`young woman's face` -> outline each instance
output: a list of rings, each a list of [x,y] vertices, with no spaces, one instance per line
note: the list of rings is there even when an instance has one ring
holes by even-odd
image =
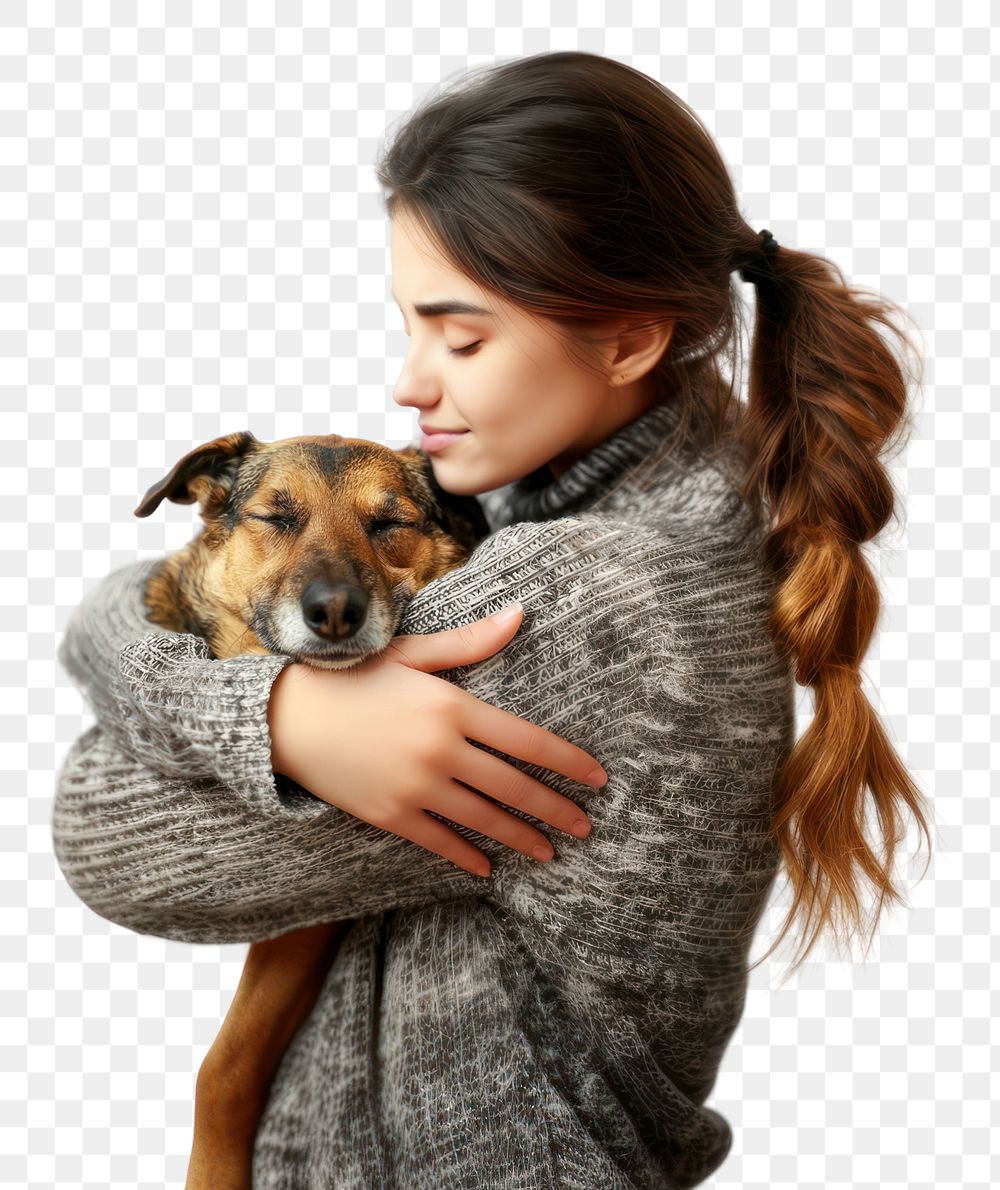
[[[572,360],[554,325],[486,293],[462,273],[449,266],[415,222],[401,212],[392,220],[391,253],[394,295],[411,343],[392,397],[399,406],[416,408],[423,427],[464,432],[440,449],[429,451],[436,479],[445,490],[462,496],[494,490],[547,464],[557,477],[616,428],[635,419],[651,405],[654,396],[648,376],[627,384],[614,384]],[[423,308],[432,303],[466,303],[487,313],[432,312]],[[609,373],[616,354],[614,348],[607,355]]]

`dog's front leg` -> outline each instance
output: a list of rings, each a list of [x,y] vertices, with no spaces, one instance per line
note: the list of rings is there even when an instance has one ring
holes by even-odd
[[[226,1018],[199,1071],[196,1088],[193,1142],[185,1190],[250,1190],[253,1146],[273,1077],[291,1040],[314,1006],[343,935],[350,923],[349,919],[306,928],[250,945],[238,987]]]

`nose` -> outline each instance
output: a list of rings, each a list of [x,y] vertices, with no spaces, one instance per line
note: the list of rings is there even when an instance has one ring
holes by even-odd
[[[351,583],[335,583],[325,579],[317,579],[310,582],[303,591],[300,600],[304,621],[312,631],[324,639],[333,640],[347,638],[355,634],[365,622],[369,601],[367,593]]]
[[[421,383],[416,378],[409,356],[393,387],[392,398],[396,405],[405,408],[414,408],[420,413],[432,408],[440,401],[441,387],[426,376]]]
[[[392,398],[395,404],[403,408],[415,408],[419,413],[436,404],[439,398],[432,393],[418,394],[414,393],[411,388],[398,383],[392,394]]]

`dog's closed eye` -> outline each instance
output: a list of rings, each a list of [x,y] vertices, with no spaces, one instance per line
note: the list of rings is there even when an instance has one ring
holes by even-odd
[[[282,533],[289,534],[303,528],[303,519],[297,516],[281,513],[266,514],[260,513],[245,513],[245,519],[260,522],[271,526]],[[366,531],[373,536],[386,537],[408,530],[422,530],[424,525],[417,522],[386,518],[380,518],[370,522]]]
[[[246,519],[253,520],[265,523],[283,532],[291,532],[302,527],[299,519],[279,514],[269,515],[247,514]]]
[[[369,527],[369,532],[374,533],[378,533],[395,530],[410,529],[419,529],[423,526],[414,523],[389,520],[380,520],[372,523]]]

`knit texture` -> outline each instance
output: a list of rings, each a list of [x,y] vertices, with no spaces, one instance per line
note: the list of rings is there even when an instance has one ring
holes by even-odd
[[[584,841],[535,821],[555,846],[555,859],[540,863],[466,827],[448,824],[490,856],[492,875],[477,878],[418,845],[342,812],[271,771],[267,708],[270,686],[288,656],[211,657],[205,640],[161,629],[144,618],[143,586],[162,557],[117,569],[92,588],[70,619],[57,656],[93,708],[97,721],[71,747],[58,777],[52,825],[55,854],[70,886],[93,911],[132,930],[195,943],[250,942],[333,919],[353,919],[317,1003],[278,1068],[255,1145],[254,1187],[378,1190],[602,1190],[696,1186],[723,1162],[733,1140],[728,1122],[705,1104],[745,1002],[748,951],[779,864],[770,830],[772,777],[794,742],[793,681],[766,628],[775,583],[763,557],[763,528],[739,497],[727,456],[663,449],[676,410],[656,406],[610,436],[555,481],[542,471],[480,497],[492,532],[463,564],[416,593],[398,632],[429,633],[472,622],[517,599],[525,605],[523,624],[507,646],[483,662],[438,673],[467,692],[569,739],[602,762],[610,781],[598,791],[517,759],[511,763],[581,804],[594,826]]]

